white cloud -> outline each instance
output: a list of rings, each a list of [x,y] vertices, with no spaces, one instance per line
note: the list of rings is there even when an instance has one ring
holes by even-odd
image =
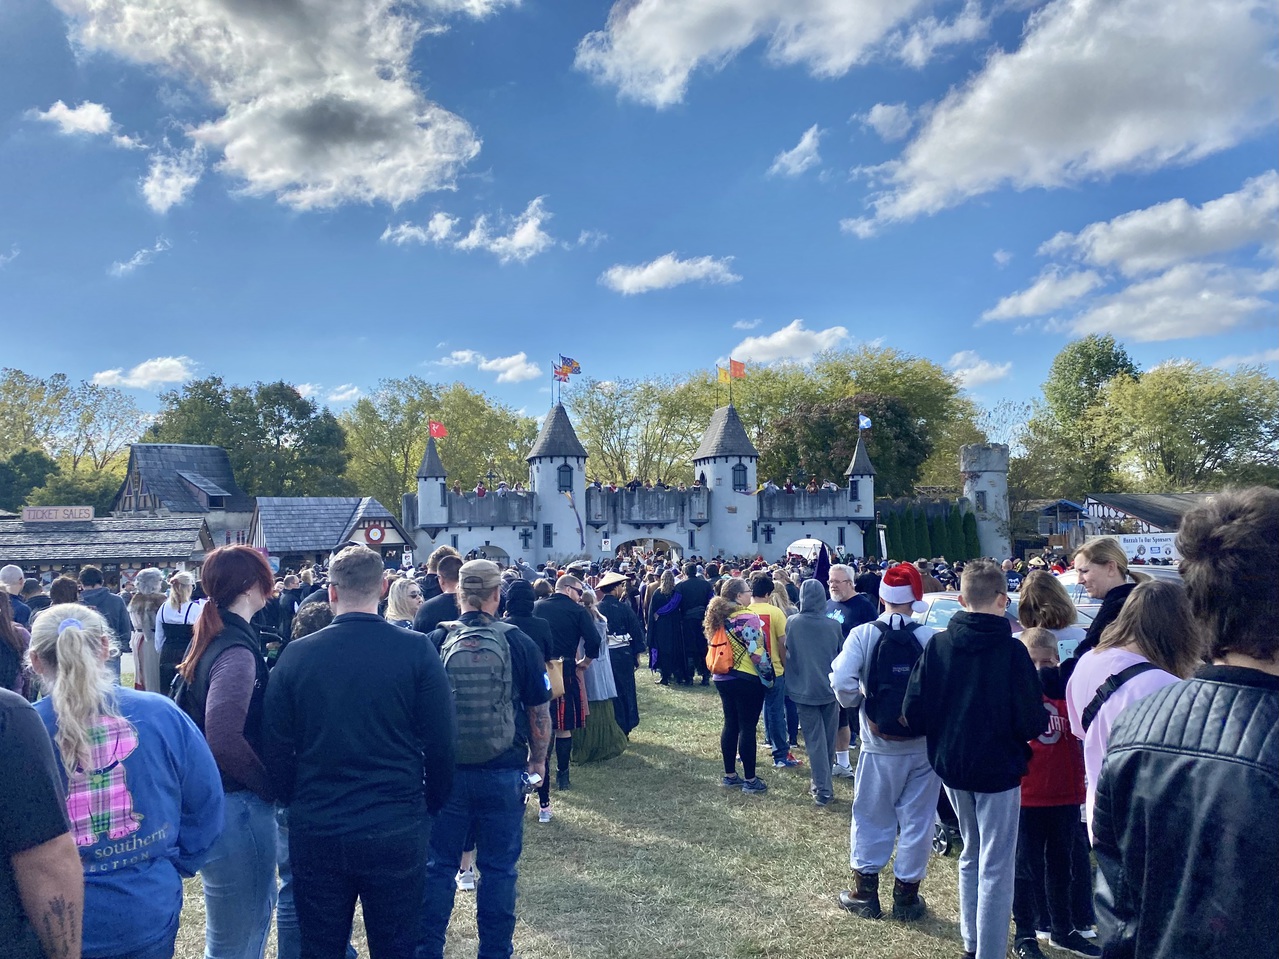
[[[1228,148],[1272,124],[1276,115],[1276,73],[1272,45],[1277,16],[1269,0],[1055,0],[1030,15],[1021,47],[1011,52],[995,51],[968,85],[951,91],[929,114],[927,122],[899,159],[879,169],[888,189],[873,199],[871,216],[844,221],[843,228],[864,238],[885,224],[928,215],[1008,184],[1018,189],[1058,187],[1125,172],[1154,169],[1173,163],[1189,163]]]
[[[451,367],[474,366],[482,371],[497,373],[497,383],[515,383],[537,378],[543,374],[539,365],[529,361],[526,353],[522,351],[509,356],[489,358],[474,349],[453,350],[448,356],[435,362],[439,365]]]
[[[187,199],[204,172],[204,162],[203,151],[198,147],[185,150],[179,150],[166,153],[155,153],[151,155],[148,175],[141,183],[141,191],[149,207],[154,211],[162,214]]]
[[[953,354],[945,365],[955,376],[963,388],[973,388],[1003,379],[1011,372],[1012,362],[997,364],[981,358],[977,352],[969,350]]]
[[[296,384],[295,388],[300,396],[304,398],[311,398],[315,396],[320,392],[321,388],[318,384],[309,383]]]
[[[121,368],[98,372],[93,375],[92,382],[98,385],[118,387],[122,386],[140,389],[152,389],[165,384],[184,382],[194,376],[196,364],[189,356],[169,356],[149,359],[135,366],[126,372]]]
[[[1279,363],[1279,347],[1246,355],[1231,355],[1218,360],[1213,366],[1220,369],[1228,369],[1243,365],[1252,366]]]
[[[697,0],[619,0],[612,6],[605,29],[588,34],[578,45],[575,65],[601,82],[616,86],[622,95],[653,106],[665,107],[682,101],[691,73],[701,65],[716,70],[753,43],[766,40],[768,60],[781,65],[803,64],[817,77],[840,77],[856,64],[868,60],[885,37],[924,4],[924,0]]]
[[[126,261],[116,261],[108,269],[109,274],[118,278],[126,276],[138,269],[150,263],[155,257],[171,248],[171,242],[160,236],[152,247],[140,249],[136,252]]]
[[[1090,271],[1064,273],[1054,266],[1042,272],[1029,288],[1001,299],[996,306],[982,314],[982,321],[1004,320],[1043,315],[1058,309],[1081,298],[1099,287],[1104,282],[1097,273]]]
[[[592,250],[596,249],[606,241],[608,240],[608,235],[601,231],[588,229],[580,231],[577,241],[573,245],[580,248],[584,247]]]
[[[985,36],[989,28],[989,21],[982,16],[981,4],[972,0],[966,0],[964,7],[951,21],[943,22],[932,16],[927,17],[911,25],[897,40],[897,56],[906,64],[917,69],[921,68],[928,63],[939,48],[972,42]]]
[[[1156,271],[1182,262],[1233,250],[1246,245],[1273,242],[1279,217],[1279,172],[1272,170],[1247,181],[1240,190],[1195,207],[1180,198],[1125,214],[1105,222],[1094,222],[1076,234],[1059,233],[1040,247],[1040,254],[1069,254],[1099,266],[1117,268],[1128,277]]]
[[[492,253],[503,263],[512,261],[525,262],[555,245],[555,241],[542,227],[553,215],[545,208],[544,197],[536,197],[517,217],[497,217],[503,232],[494,234],[488,215],[479,215],[466,235],[454,239],[459,218],[437,211],[424,227],[407,222],[385,228],[380,240],[398,245],[417,244],[451,245],[455,249],[466,251],[483,250]]]
[[[67,106],[62,100],[58,100],[46,111],[32,111],[31,115],[40,120],[56,125],[63,135],[84,135],[93,136],[110,134],[115,126],[109,110],[103,105],[89,101],[84,102],[73,108]]]
[[[902,139],[908,134],[913,125],[913,120],[909,107],[903,103],[889,104],[877,103],[865,114],[855,116],[862,124],[871,128],[886,142]]]
[[[740,281],[741,277],[733,273],[730,268],[733,257],[717,258],[706,256],[681,261],[672,251],[647,263],[630,266],[618,264],[610,267],[599,278],[600,283],[625,295],[633,295],[654,290],[665,289],[692,282],[727,284]]]
[[[9,253],[5,254],[0,253],[0,269],[15,259],[20,255],[20,249],[15,243],[11,248]]]
[[[993,258],[998,266],[1001,268],[1005,267],[1013,258],[1013,254],[1007,250],[1001,249],[997,249],[993,254]]]
[[[1273,315],[1276,307],[1272,294],[1279,288],[1279,268],[1264,272],[1200,263],[1187,263],[1173,267],[1163,274],[1134,284],[1102,300],[1098,304],[1069,321],[1068,328],[1076,334],[1111,333],[1128,340],[1151,342],[1215,334],[1239,327],[1266,314]]]
[[[805,329],[803,319],[796,319],[786,326],[770,334],[745,338],[729,354],[736,359],[768,363],[781,360],[806,362],[819,352],[835,348],[849,337],[847,329],[839,325],[818,332]]]
[[[752,320],[739,320],[733,323],[733,328],[739,330],[751,330],[761,326],[762,320],[757,318]]]
[[[74,42],[85,51],[105,53],[159,70],[199,93],[216,115],[188,131],[188,136],[211,151],[221,151],[219,171],[239,180],[249,195],[274,195],[284,204],[301,210],[330,208],[351,202],[406,203],[427,191],[450,188],[459,169],[477,155],[481,144],[468,123],[424,97],[410,56],[423,34],[439,28],[439,18],[455,13],[482,17],[504,5],[496,0],[435,0],[421,5],[395,1],[255,3],[242,0],[54,0],[71,21]]]
[[[352,402],[357,399],[362,395],[361,390],[353,384],[347,383],[339,386],[330,391],[327,396],[327,402],[336,404]]]
[[[807,170],[820,163],[819,145],[823,131],[815,124],[803,133],[797,145],[790,150],[781,152],[776,156],[768,172],[770,176],[779,175],[790,177],[798,176]]]

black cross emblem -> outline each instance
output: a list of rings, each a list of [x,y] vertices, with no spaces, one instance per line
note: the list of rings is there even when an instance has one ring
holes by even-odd
[[[773,535],[775,532],[775,527],[771,524],[766,524],[760,527],[760,532],[763,534],[765,543],[771,545]]]
[[[531,529],[526,528],[520,530],[519,535],[521,539],[523,548],[526,550],[530,548],[531,541],[534,535]]]

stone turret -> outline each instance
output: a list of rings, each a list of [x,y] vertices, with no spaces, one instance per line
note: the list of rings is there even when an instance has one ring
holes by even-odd
[[[848,495],[850,514],[859,519],[874,519],[874,486],[875,469],[869,457],[865,443],[859,435],[852,460],[845,473],[848,480]]]
[[[417,523],[426,527],[443,527],[448,525],[448,506],[447,475],[438,454],[434,437],[429,437],[422,461],[417,472]]]
[[[539,553],[543,558],[560,559],[580,554],[588,548],[582,512],[585,508],[585,467],[587,455],[575,432],[563,405],[557,403],[550,411],[528,456],[530,487],[537,495],[537,540],[541,545]]]
[[[964,495],[969,501],[975,513],[980,546],[983,555],[1003,560],[1011,556],[1010,524],[1007,475],[1009,467],[1009,446],[1001,444],[973,444],[960,447],[960,469],[963,480]]]
[[[753,494],[757,488],[758,451],[749,438],[734,406],[730,405],[715,410],[693,459],[695,477],[705,476],[705,482],[711,493],[715,542],[711,545],[729,555],[745,555],[753,549],[752,526],[757,512],[755,502],[742,494]]]

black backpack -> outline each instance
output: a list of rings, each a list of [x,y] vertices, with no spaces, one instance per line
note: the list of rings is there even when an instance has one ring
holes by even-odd
[[[914,634],[920,624],[908,620],[902,628],[891,628],[880,619],[872,623],[880,631],[880,637],[871,654],[869,665],[865,703],[866,714],[874,733],[882,738],[896,740],[918,738],[902,721],[904,698],[913,668],[923,653],[923,647]]]

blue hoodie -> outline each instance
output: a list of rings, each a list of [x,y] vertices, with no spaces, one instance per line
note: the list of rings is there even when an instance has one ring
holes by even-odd
[[[104,717],[88,731],[94,768],[88,780],[82,771],[69,781],[59,755],[58,766],[66,791],[69,818],[85,872],[83,951],[85,957],[121,955],[156,945],[177,927],[182,906],[182,880],[199,869],[223,829],[223,792],[217,766],[199,729],[173,702],[160,695],[116,687],[114,691],[120,717]],[[46,698],[34,705],[52,739],[58,722],[50,699]]]

